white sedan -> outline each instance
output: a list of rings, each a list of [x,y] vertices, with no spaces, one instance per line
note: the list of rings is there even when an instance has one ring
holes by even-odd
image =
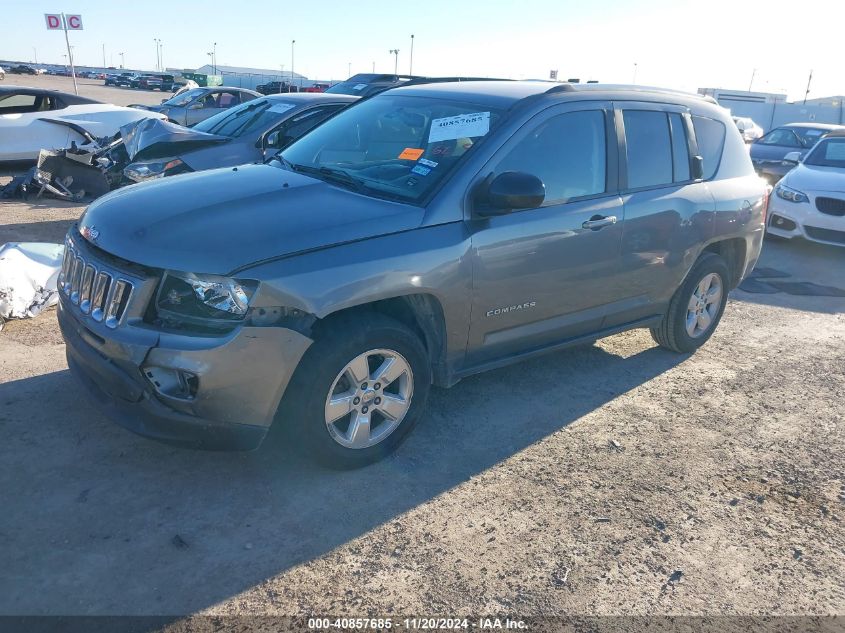
[[[813,147],[802,160],[798,151],[785,155],[784,161],[797,164],[777,185],[769,203],[769,221],[768,232],[772,235],[784,238],[802,237],[812,241],[845,247],[845,131],[835,131],[828,134]]]
[[[41,149],[57,149],[69,147],[72,140],[82,144],[92,137],[97,138],[114,135],[123,125],[145,118],[165,118],[164,115],[149,111],[106,104],[90,99],[56,91],[15,86],[2,86],[0,90],[0,161],[15,161],[36,160]]]

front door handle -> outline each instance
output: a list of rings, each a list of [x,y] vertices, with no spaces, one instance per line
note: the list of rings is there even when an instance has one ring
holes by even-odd
[[[617,221],[617,216],[604,216],[594,215],[588,220],[582,223],[582,228],[592,230],[597,230],[607,226],[615,224]]]

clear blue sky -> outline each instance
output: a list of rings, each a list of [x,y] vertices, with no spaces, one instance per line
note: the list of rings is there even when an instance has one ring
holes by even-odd
[[[142,0],[130,3],[83,0],[6,2],[0,8],[3,30],[0,40],[0,58],[31,60],[46,63],[62,63],[65,50],[62,33],[46,31],[43,13],[82,13],[85,31],[70,34],[78,64],[102,65],[104,43],[107,65],[119,65],[123,50],[127,67],[153,70],[156,58],[153,38],[162,38],[165,66],[196,69],[209,61],[207,54],[216,40],[219,64],[290,70],[292,39],[296,39],[295,70],[315,79],[345,79],[349,63],[353,72],[393,70],[393,56],[387,51],[398,47],[400,72],[409,71],[410,34],[415,34],[414,67],[415,74],[481,75],[520,78],[547,78],[551,69],[560,70],[559,78],[577,77],[612,82],[632,82],[637,64],[637,83],[692,90],[702,87],[747,88],[755,68],[754,90],[788,92],[792,99],[802,98],[810,69],[814,70],[811,98],[845,93],[845,77],[840,60],[845,1],[835,0],[567,0],[379,2],[373,0],[293,2]]]

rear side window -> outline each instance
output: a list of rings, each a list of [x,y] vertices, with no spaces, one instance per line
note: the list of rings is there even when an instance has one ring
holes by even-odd
[[[672,141],[672,147],[673,169],[674,182],[682,182],[690,180],[690,158],[687,137],[683,119],[681,115],[676,113],[670,113],[669,118]]]
[[[624,110],[623,115],[625,129],[628,183],[628,188],[637,188],[669,184],[673,182],[673,166],[672,149],[668,119],[666,113],[655,111]]]
[[[546,188],[546,204],[557,203],[576,198],[604,193],[606,189],[606,136],[604,111],[590,110],[558,115],[535,129],[512,148],[496,169],[496,174],[508,171],[523,171],[534,175],[542,180]]]
[[[726,130],[724,125],[718,121],[703,117],[693,116],[692,119],[699,152],[703,160],[703,180],[709,180],[714,176],[721,160],[724,145]]]

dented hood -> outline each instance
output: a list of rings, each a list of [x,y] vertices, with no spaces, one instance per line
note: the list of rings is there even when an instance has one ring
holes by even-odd
[[[80,219],[79,227],[93,229],[85,233],[96,237],[93,244],[115,256],[150,267],[200,273],[229,274],[259,262],[296,253],[416,228],[421,224],[424,210],[419,207],[368,197],[310,177],[272,166],[260,164],[205,171],[133,185],[113,192],[92,203]]]
[[[130,159],[141,158],[158,158],[171,156],[200,147],[222,143],[229,141],[229,137],[210,134],[198,131],[165,120],[149,118],[120,127],[120,132]]]

